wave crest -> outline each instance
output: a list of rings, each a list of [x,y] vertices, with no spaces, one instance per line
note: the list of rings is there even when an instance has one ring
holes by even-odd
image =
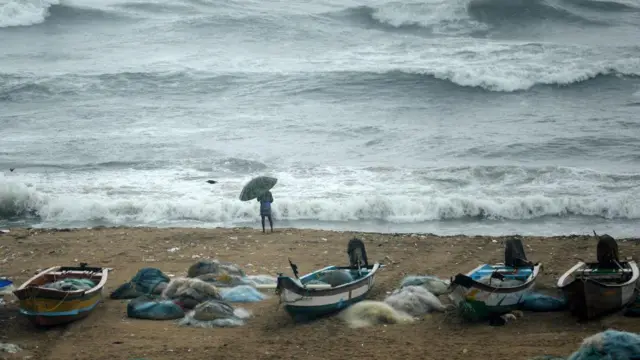
[[[586,216],[607,219],[640,219],[640,197],[633,195],[639,175],[619,175],[577,172],[568,168],[527,170],[519,168],[489,167],[485,168],[456,168],[415,172],[410,179],[398,184],[382,176],[397,176],[405,180],[409,175],[368,172],[345,173],[336,169],[330,174],[308,174],[311,178],[296,178],[282,174],[277,175],[282,181],[273,206],[275,218],[279,220],[298,220],[336,222],[361,221],[382,221],[394,223],[416,223],[445,220],[533,220],[548,217]],[[216,225],[235,225],[254,221],[260,216],[255,201],[243,202],[237,200],[237,192],[243,182],[239,179],[222,181],[213,194],[203,196],[204,188],[194,187],[193,183],[172,186],[161,192],[151,191],[146,188],[156,186],[147,184],[138,189],[130,185],[130,180],[119,177],[120,181],[104,179],[105,189],[100,189],[78,185],[81,190],[75,193],[57,191],[55,196],[43,193],[32,187],[10,181],[0,182],[0,220],[36,219],[46,224],[92,223],[97,221],[112,225],[135,224],[164,224],[188,221]],[[594,193],[592,183],[607,189],[608,196]],[[555,193],[542,189],[553,189],[564,186],[575,190]],[[370,191],[389,182],[387,191]],[[181,186],[189,186],[189,192],[176,191]],[[315,189],[315,195],[304,193],[307,188]],[[346,177],[341,180],[332,178],[339,174]],[[524,183],[513,185],[516,178]],[[131,177],[139,172],[131,171]]]
[[[42,23],[49,15],[49,10],[51,6],[59,4],[59,0],[9,0],[9,1],[0,6],[0,28],[18,26],[28,26]]]

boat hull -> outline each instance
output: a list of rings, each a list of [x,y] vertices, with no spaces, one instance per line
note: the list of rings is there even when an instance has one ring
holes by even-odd
[[[505,266],[484,264],[466,274],[459,274],[453,279],[451,292],[448,296],[461,311],[461,315],[471,321],[486,319],[504,314],[519,308],[524,299],[532,290],[535,285],[535,280],[542,267],[541,263],[529,268],[513,268]],[[476,281],[496,271],[500,272],[507,279],[522,279],[523,284],[512,287],[495,287]]]
[[[50,326],[68,323],[84,318],[90,314],[103,299],[102,292],[86,294],[79,296],[67,296],[66,298],[61,294],[50,294],[38,292],[38,288],[29,288],[27,292],[22,293],[19,299],[20,313],[27,318],[34,324],[42,326]]]
[[[336,313],[364,299],[373,287],[375,283],[375,277],[376,273],[379,268],[379,264],[375,264],[367,268],[369,271],[367,275],[352,282],[342,285],[326,289],[316,289],[304,288],[301,283],[294,280],[289,277],[283,276],[278,277],[278,283],[277,287],[279,294],[281,303],[288,314],[296,320],[309,320]],[[340,269],[337,267],[332,266],[304,276],[299,280],[303,282],[309,277],[313,277],[314,274],[322,271]]]
[[[627,263],[631,272],[630,280],[622,284],[607,284],[607,283],[588,276],[579,279],[575,274],[581,269],[585,268],[587,264],[583,262],[579,262],[558,280],[558,285],[567,301],[572,315],[582,321],[592,320],[612,313],[620,310],[631,302],[635,300],[637,293],[636,289],[639,277],[638,268],[635,262],[632,261]]]
[[[108,269],[102,269],[98,273],[83,271],[68,271],[60,272],[61,267],[54,267],[37,275],[20,286],[14,293],[19,300],[19,312],[37,326],[50,326],[67,324],[87,317],[103,299],[102,289],[107,279]],[[57,280],[68,278],[88,278],[96,282],[96,286],[87,290],[64,291],[41,286],[53,278]]]

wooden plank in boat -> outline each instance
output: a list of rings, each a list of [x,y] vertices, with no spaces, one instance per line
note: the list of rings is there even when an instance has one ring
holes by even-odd
[[[327,289],[332,287],[331,285],[327,284],[310,284],[306,286],[306,288],[311,289]],[[258,284],[256,285],[256,289],[275,289],[277,285],[278,284],[272,283],[274,284]]]
[[[575,272],[578,273],[593,273],[605,275],[610,275],[624,273],[631,273],[633,269],[626,269],[628,268],[622,269],[609,269],[602,271],[604,270],[598,269],[592,269],[588,268],[590,269],[580,269]]]

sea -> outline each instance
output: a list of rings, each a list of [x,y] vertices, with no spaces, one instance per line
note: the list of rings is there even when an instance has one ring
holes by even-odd
[[[0,0],[0,227],[62,228],[108,226],[194,227],[260,227],[259,203],[238,199],[243,186],[253,177],[265,175],[279,179],[272,191],[275,227],[450,235],[558,235],[604,233],[617,237],[638,237],[640,227],[640,0],[170,0]]]

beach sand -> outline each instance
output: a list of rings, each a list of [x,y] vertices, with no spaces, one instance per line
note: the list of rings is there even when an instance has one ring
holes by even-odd
[[[172,321],[152,321],[126,318],[126,301],[108,300],[108,293],[130,279],[141,267],[156,267],[168,274],[183,275],[198,258],[216,258],[237,263],[249,274],[291,274],[287,257],[297,264],[301,275],[329,264],[347,264],[346,243],[354,235],[364,239],[370,261],[379,260],[388,265],[379,273],[375,287],[369,298],[381,300],[408,274],[431,274],[447,279],[459,272],[465,272],[484,262],[503,260],[505,238],[421,235],[402,235],[287,229],[278,229],[271,235],[254,229],[136,228],[102,228],[65,231],[38,229],[12,229],[9,234],[0,235],[0,275],[11,277],[17,287],[40,269],[58,265],[74,265],[80,262],[113,268],[105,290],[105,301],[87,318],[62,328],[45,331],[36,329],[20,316],[11,296],[4,296],[8,306],[0,310],[0,342],[17,344],[24,350],[15,354],[0,353],[0,358],[17,359],[146,359],[150,360],[255,359],[486,359],[505,360],[524,359],[543,354],[566,356],[578,348],[583,338],[609,328],[640,333],[640,321],[617,314],[586,324],[579,324],[566,313],[525,313],[525,317],[501,327],[493,327],[486,324],[464,324],[442,314],[434,314],[413,325],[391,325],[352,330],[335,317],[295,326],[278,304],[272,290],[267,291],[271,298],[260,303],[233,305],[248,309],[254,314],[246,326],[237,328],[200,329],[179,327]],[[543,262],[544,270],[538,281],[537,288],[552,294],[556,279],[578,259],[595,259],[596,242],[593,237],[524,237],[528,259]],[[621,258],[640,255],[640,241],[619,239]]]

